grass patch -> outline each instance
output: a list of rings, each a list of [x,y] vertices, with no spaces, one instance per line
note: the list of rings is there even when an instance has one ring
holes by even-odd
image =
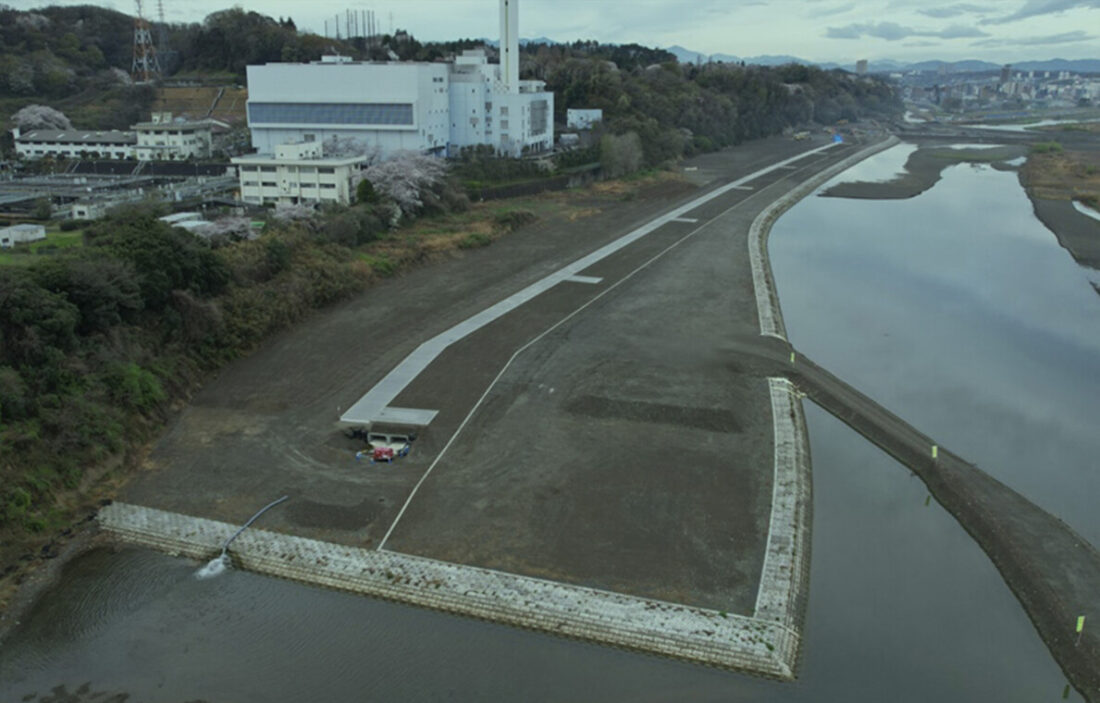
[[[1033,153],[1022,171],[1024,183],[1032,194],[1042,198],[1066,200],[1078,200],[1088,203],[1100,199],[1100,152],[1090,151],[1061,151],[1057,152]]]
[[[458,246],[461,249],[470,249],[483,247],[489,245],[493,240],[486,234],[475,232],[467,235],[459,241]]]
[[[1056,141],[1050,141],[1048,142],[1037,142],[1031,145],[1031,152],[1035,154],[1063,153],[1064,149],[1060,143]]]
[[[395,272],[396,268],[392,261],[387,257],[383,255],[378,255],[360,252],[358,255],[359,259],[366,263],[374,273],[384,277],[392,276]]]

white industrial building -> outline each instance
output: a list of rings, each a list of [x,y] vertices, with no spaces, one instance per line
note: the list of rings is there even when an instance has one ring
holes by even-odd
[[[24,133],[16,127],[12,132],[16,154],[21,159],[32,160],[50,157],[57,159],[86,158],[122,159],[134,159],[137,140],[136,132],[128,131],[52,130],[36,129]]]
[[[590,129],[596,124],[602,121],[603,117],[602,109],[577,109],[571,108],[567,110],[567,127],[570,129]]]
[[[153,112],[151,121],[133,125],[137,138],[135,153],[138,159],[144,161],[162,161],[185,160],[193,158],[207,158],[211,156],[212,134],[215,123],[210,120],[186,121],[173,121],[172,112]]]
[[[42,240],[46,238],[45,228],[43,225],[31,224],[21,224],[7,227],[0,228],[0,248],[10,248],[19,243],[27,243]]]
[[[543,81],[519,81],[518,0],[500,0],[501,42],[501,64],[489,64],[482,51],[466,51],[452,63],[356,62],[343,57],[328,57],[311,64],[270,64],[248,67],[248,118],[253,147],[261,154],[273,154],[278,145],[294,142],[323,142],[334,137],[356,140],[369,149],[377,149],[383,157],[403,149],[449,156],[468,146],[491,145],[502,155],[517,156],[553,148],[553,92],[545,92]]]
[[[336,202],[347,205],[352,201],[353,191],[352,187],[353,177],[360,172],[367,160],[367,156],[324,157],[320,141],[279,144],[271,155],[259,154],[233,158],[232,162],[238,167],[241,200],[247,203],[288,205],[311,202]]]

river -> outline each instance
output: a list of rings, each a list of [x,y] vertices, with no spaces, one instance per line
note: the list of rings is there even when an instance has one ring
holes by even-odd
[[[784,684],[309,587],[233,570],[209,581],[192,578],[198,564],[138,549],[96,550],[70,563],[59,586],[45,595],[0,650],[0,701],[105,700],[107,695],[129,694],[131,701],[472,700],[773,701],[1061,701],[1065,680],[991,563],[907,470],[817,407],[807,405],[814,473],[813,553],[803,662],[799,681]],[[924,265],[910,236],[887,207],[877,215],[879,252],[854,254],[847,248],[860,207],[907,205],[813,198],[798,205],[776,225],[771,247],[788,329],[797,345],[830,366],[829,350],[858,368],[861,341],[879,353],[884,338],[872,314],[894,314],[919,322],[920,315],[875,307],[859,311],[848,301],[876,281],[894,293],[882,305],[930,295],[903,274]],[[997,254],[963,250],[988,243],[971,235],[972,222],[961,219],[954,235],[944,234],[965,203],[946,208],[938,201],[921,216],[936,252],[944,235],[958,246],[952,255],[979,270],[996,268]],[[940,413],[968,416],[953,391],[938,384],[955,382],[949,367],[924,379],[916,396],[940,399]],[[848,379],[922,426],[914,408],[888,395],[904,378],[876,388],[870,381],[894,378],[886,372]],[[894,351],[894,374],[927,373],[928,363]],[[953,169],[939,185],[912,202],[947,191],[959,193]],[[1064,363],[1064,347],[1076,348],[1062,336],[1047,359],[1048,364]],[[897,155],[885,155],[886,161],[866,167],[879,174],[896,167]],[[832,269],[804,282],[791,279],[818,265]],[[944,443],[985,465],[984,459],[945,439]],[[1052,256],[1061,252],[1051,237],[1041,248]],[[1004,312],[989,324],[997,329],[1007,324]],[[932,286],[933,297],[941,306],[948,297]],[[1074,406],[1054,404],[1048,411],[1059,414]],[[963,175],[987,176],[998,172],[964,170]],[[1011,400],[1003,400],[1002,414],[1013,415]],[[827,323],[820,320],[827,309],[837,314]],[[887,274],[874,275],[873,265],[886,266]],[[859,274],[871,275],[872,283],[858,284]]]

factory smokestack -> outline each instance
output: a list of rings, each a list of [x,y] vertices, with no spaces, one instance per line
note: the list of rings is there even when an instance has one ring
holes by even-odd
[[[500,63],[501,79],[509,93],[519,93],[519,45],[518,22],[518,0],[500,0]]]

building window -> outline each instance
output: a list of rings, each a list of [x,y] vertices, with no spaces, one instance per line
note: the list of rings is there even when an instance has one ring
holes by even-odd
[[[508,129],[509,127],[509,120],[505,119],[501,119],[503,120],[500,120],[500,128],[503,129]]]
[[[321,167],[317,169],[320,174],[335,174],[335,169],[333,168]]]
[[[502,116],[506,116],[509,114],[509,110],[508,106],[501,106],[500,111],[500,115]]]
[[[255,173],[257,170],[257,166],[251,166],[243,165],[239,168],[241,172]]]
[[[261,166],[260,169],[261,172],[267,172],[272,173],[276,171],[276,168],[273,166]]]
[[[251,103],[248,107],[250,124],[310,124],[409,125],[413,124],[413,107],[411,103],[366,103],[352,104],[330,103]]]
[[[265,187],[276,187],[276,183],[274,182],[262,182],[262,186]]]
[[[336,187],[335,184],[327,183],[322,183],[319,187],[323,189],[333,189]]]
[[[531,102],[530,109],[530,134],[533,136],[544,134],[547,130],[548,112],[548,102],[545,100],[537,100]]]

